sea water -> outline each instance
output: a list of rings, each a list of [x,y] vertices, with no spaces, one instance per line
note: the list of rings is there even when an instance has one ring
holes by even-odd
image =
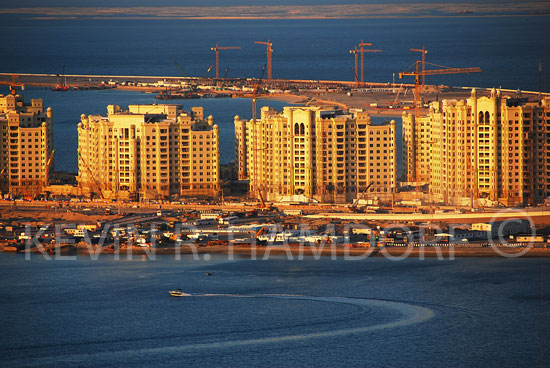
[[[55,170],[76,173],[78,169],[78,159],[77,155],[78,139],[77,125],[80,121],[81,114],[107,116],[107,105],[114,104],[126,109],[129,104],[152,104],[157,103],[182,104],[185,111],[191,111],[191,107],[198,106],[204,107],[205,116],[212,115],[219,128],[219,134],[220,164],[227,164],[234,160],[235,154],[234,143],[235,139],[234,126],[234,117],[238,115],[244,118],[250,118],[252,109],[251,99],[242,98],[210,98],[164,101],[155,99],[155,95],[132,91],[112,90],[85,90],[61,92],[57,92],[42,88],[31,87],[22,92],[26,101],[30,102],[30,98],[42,98],[45,106],[52,108],[53,112],[54,126]],[[281,101],[258,99],[257,103],[258,115],[262,106],[269,106],[281,111],[284,106],[294,105]]]
[[[215,53],[209,49],[215,45],[240,46],[241,50],[221,51],[220,69],[229,68],[227,77],[260,77],[262,66],[266,63],[265,46],[253,43],[270,39],[273,44],[273,77],[312,80],[354,80],[354,56],[349,53],[360,41],[373,43],[372,47],[383,52],[365,54],[365,79],[374,82],[392,82],[394,73],[398,82],[398,73],[411,67],[419,55],[408,50],[425,46],[428,50],[426,62],[453,67],[481,67],[483,73],[430,76],[426,77],[428,82],[434,84],[537,90],[539,61],[543,62],[546,91],[550,80],[550,42],[546,36],[550,31],[550,16],[452,17],[417,18],[296,20],[216,20],[106,19],[39,19],[26,15],[0,15],[3,33],[10,36],[4,38],[0,70],[4,72],[29,73],[61,73],[63,64],[67,74],[160,75],[182,76],[174,61],[180,65],[187,76],[211,75],[215,72],[205,73],[215,62]],[[412,77],[400,81],[413,83]]]
[[[544,91],[548,89],[550,63],[549,16],[461,17],[323,20],[227,20],[39,19],[26,15],[0,15],[4,33],[11,36],[4,39],[4,51],[0,63],[0,72],[61,74],[63,64],[67,74],[85,74],[182,76],[175,63],[179,64],[187,76],[215,75],[206,71],[214,62],[214,54],[210,49],[214,44],[240,46],[242,50],[229,50],[222,53],[220,69],[228,68],[228,77],[260,77],[265,60],[265,50],[253,41],[270,39],[274,43],[273,78],[354,80],[354,59],[348,52],[361,40],[373,43],[373,47],[384,51],[374,54],[366,54],[365,80],[377,82],[414,82],[406,79],[399,80],[398,73],[409,68],[419,55],[408,50],[424,46],[429,50],[427,61],[435,64],[456,67],[481,66],[483,73],[436,76],[427,76],[427,83],[452,85],[537,90],[540,81]],[[106,114],[107,104],[125,105],[132,103],[155,103],[154,95],[123,91],[86,91],[52,92],[44,89],[26,88],[25,98],[43,98],[46,106],[51,106],[54,112],[55,170],[77,172],[77,126],[81,114]],[[170,103],[182,103],[187,110],[192,106],[205,106],[207,116],[212,114],[220,129],[220,162],[225,165],[234,159],[234,132],[233,119],[236,114],[251,119],[251,102],[246,99],[202,99],[189,101],[179,100]],[[259,106],[268,105],[280,110],[289,103],[260,100]],[[539,77],[539,61],[544,67]]]
[[[23,255],[0,254],[1,300],[0,366],[9,367],[59,367],[90,366],[175,367],[184,365],[265,367],[270,366],[357,366],[442,367],[489,366],[510,367],[547,365],[550,317],[550,262],[546,259],[501,259],[413,260],[393,261],[381,258],[357,261],[306,258],[300,261],[276,256],[264,261],[218,255],[207,260],[190,257],[157,256],[155,260],[137,256],[115,260],[114,255],[101,255],[97,261],[81,255],[77,260],[45,260],[39,255],[26,260]],[[181,287],[190,297],[173,298],[167,292]]]

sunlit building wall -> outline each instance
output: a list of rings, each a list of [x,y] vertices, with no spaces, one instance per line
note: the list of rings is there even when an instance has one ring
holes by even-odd
[[[23,96],[17,95],[0,96],[0,189],[3,194],[8,193],[15,195],[34,196],[41,193],[49,183],[49,173],[52,169],[53,133],[53,116],[51,108],[44,111],[42,99],[33,99],[30,104],[25,103]]]
[[[276,201],[289,196],[300,195],[323,202],[345,203],[353,200],[360,196],[390,201],[395,188],[396,179],[395,122],[378,125],[372,124],[369,115],[363,112],[344,112],[336,110],[326,110],[316,107],[285,107],[281,113],[268,107],[264,107],[261,112],[261,118],[255,122],[242,120],[239,116],[235,117],[236,144],[239,178],[250,180],[250,192],[257,197],[262,196],[265,200]]]
[[[550,194],[550,98],[530,101],[519,93],[504,97],[500,91],[493,89],[489,97],[479,97],[474,89],[470,98],[462,101],[448,100],[431,103],[428,116],[423,116],[416,123],[412,114],[403,114],[404,144],[403,149],[408,151],[404,163],[406,181],[429,184],[431,200],[451,204],[472,204],[477,200],[487,199],[492,202],[499,202],[507,206],[541,204]]]
[[[79,169],[78,182],[82,192],[93,192],[106,198],[164,198],[172,196],[214,196],[218,194],[219,186],[219,133],[212,117],[204,118],[202,108],[193,108],[191,113],[183,111],[181,105],[130,105],[126,111],[122,111],[119,106],[109,105],[107,117],[95,115],[82,115],[78,126],[79,146]]]

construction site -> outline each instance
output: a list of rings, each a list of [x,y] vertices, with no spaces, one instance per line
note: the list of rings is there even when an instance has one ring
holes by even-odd
[[[214,98],[218,97],[251,98],[252,122],[256,123],[257,99],[274,99],[307,106],[317,106],[329,109],[360,109],[373,116],[401,118],[405,113],[412,115],[415,121],[427,113],[430,102],[446,100],[464,100],[471,97],[472,87],[453,87],[441,85],[430,85],[425,78],[437,75],[479,73],[482,69],[475,67],[455,68],[432,64],[426,61],[428,51],[425,47],[409,49],[412,53],[420,55],[410,68],[397,74],[400,80],[386,83],[375,83],[367,81],[365,69],[367,55],[383,52],[383,50],[371,48],[372,43],[361,41],[349,52],[354,58],[354,81],[280,79],[273,76],[272,65],[273,43],[269,40],[253,42],[265,47],[266,62],[257,78],[227,78],[228,68],[222,69],[220,64],[221,52],[237,52],[240,46],[222,46],[217,44],[209,49],[215,53],[215,63],[209,67],[202,77],[184,76],[180,64],[173,62],[180,76],[141,76],[85,75],[66,74],[64,65],[61,74],[0,73],[0,84],[9,85],[13,96],[28,86],[49,88],[60,93],[80,89],[108,89],[113,88],[157,94],[157,100],[176,100],[196,98]],[[391,211],[400,203],[405,208],[412,203],[418,212],[432,210],[433,203],[419,206],[418,192],[426,191],[425,182],[410,180],[406,185],[416,187],[417,191],[406,191],[401,194],[396,191],[383,205],[365,195],[373,183],[358,191],[358,195],[349,208],[355,212]],[[55,149],[44,158],[47,169],[45,179],[37,186],[42,188],[48,185],[49,171]],[[523,98],[540,99],[548,94],[521,91]],[[476,97],[491,96],[492,90],[476,88]],[[516,94],[516,91],[498,90],[504,93]],[[462,207],[474,208],[473,202]],[[90,162],[83,164],[89,172]],[[411,76],[409,83],[400,82]],[[228,190],[228,196],[236,193],[232,190]],[[66,195],[76,194],[68,190]],[[214,68],[215,76],[210,74]]]
[[[360,41],[355,48],[349,51],[354,57],[354,79],[350,81],[281,79],[273,76],[272,65],[273,43],[268,40],[253,43],[266,46],[266,62],[256,77],[248,78],[227,78],[229,67],[220,67],[221,53],[240,49],[240,46],[221,46],[217,44],[209,49],[215,53],[215,63],[209,66],[202,76],[185,76],[182,67],[174,61],[176,76],[86,75],[66,74],[64,65],[60,74],[0,73],[0,84],[23,88],[27,86],[45,87],[57,91],[65,91],[81,89],[101,89],[114,88],[139,91],[147,93],[156,93],[159,100],[218,97],[238,97],[251,98],[255,90],[257,98],[271,98],[310,105],[335,106],[346,108],[363,108],[374,114],[382,116],[399,116],[401,110],[416,110],[417,114],[431,101],[438,99],[459,99],[467,97],[470,87],[451,87],[426,83],[426,76],[481,72],[480,68],[472,67],[456,68],[437,65],[426,62],[427,48],[410,48],[411,52],[420,53],[419,59],[406,71],[394,73],[393,82],[381,83],[369,82],[365,70],[367,55],[382,52],[384,50],[370,48],[372,43]],[[415,76],[415,80],[405,81],[401,78]],[[396,83],[395,75],[400,77]]]

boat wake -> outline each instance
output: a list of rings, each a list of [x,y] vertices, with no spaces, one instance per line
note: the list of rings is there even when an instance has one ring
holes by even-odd
[[[420,306],[403,302],[373,299],[342,297],[325,297],[298,295],[276,294],[255,294],[251,295],[241,294],[189,294],[189,297],[219,297],[242,298],[266,298],[300,300],[346,304],[357,306],[364,308],[389,309],[397,312],[401,315],[393,321],[372,325],[324,331],[259,338],[228,340],[214,342],[147,348],[143,348],[92,353],[78,354],[50,357],[40,357],[25,360],[25,366],[36,366],[55,365],[61,362],[74,364],[88,361],[95,358],[99,360],[123,360],[130,355],[134,358],[138,356],[145,356],[151,354],[174,354],[206,350],[221,349],[255,345],[302,341],[312,339],[336,337],[355,334],[366,334],[381,330],[397,328],[420,323],[428,320],[434,316],[433,310]]]

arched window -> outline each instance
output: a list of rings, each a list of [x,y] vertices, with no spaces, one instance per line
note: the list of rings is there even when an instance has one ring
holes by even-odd
[[[301,123],[300,126],[300,133],[301,135],[305,135],[305,127],[304,123]]]
[[[483,116],[483,112],[480,111],[479,114],[479,123],[483,123],[484,121]]]
[[[295,135],[299,135],[299,124],[297,123],[295,123],[295,127],[294,132]]]
[[[485,114],[485,122],[487,125],[490,121],[490,116],[488,111],[486,111]]]

